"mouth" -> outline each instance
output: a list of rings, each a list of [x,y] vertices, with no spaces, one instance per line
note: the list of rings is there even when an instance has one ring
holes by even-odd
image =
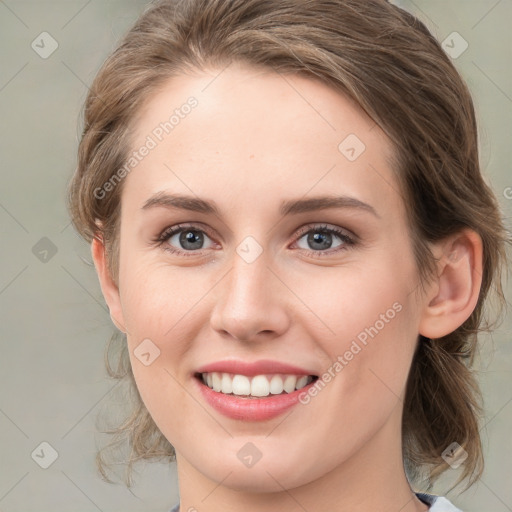
[[[215,364],[201,369],[193,375],[201,396],[210,407],[217,412],[231,419],[247,422],[259,422],[273,419],[300,403],[301,395],[308,392],[318,379],[317,375],[304,373],[302,369],[271,362],[252,364],[237,362]]]
[[[300,403],[300,398],[319,378],[312,370],[276,360],[261,360],[249,362],[237,359],[229,359],[221,361],[217,361],[198,368],[192,376],[201,397],[213,410],[231,419],[249,422],[269,420],[278,416]]]
[[[251,376],[224,372],[215,372],[197,372],[194,376],[202,385],[217,393],[244,399],[255,399],[270,398],[282,395],[289,395],[306,387],[317,380],[318,376],[314,375],[282,374],[277,373],[273,374],[263,374]]]

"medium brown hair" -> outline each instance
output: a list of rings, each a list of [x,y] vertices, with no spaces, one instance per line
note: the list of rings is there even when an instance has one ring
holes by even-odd
[[[133,126],[143,103],[171,78],[189,71],[213,68],[220,70],[235,61],[273,69],[279,73],[292,73],[319,80],[354,100],[386,132],[394,147],[397,163],[396,174],[406,209],[416,262],[422,284],[433,275],[436,263],[428,245],[468,227],[480,234],[483,244],[482,283],[478,302],[471,316],[451,334],[432,340],[420,337],[408,377],[402,425],[404,465],[411,483],[426,476],[429,487],[448,466],[441,454],[454,440],[469,453],[457,484],[469,477],[469,487],[482,475],[483,459],[479,425],[482,415],[482,396],[472,367],[477,347],[477,332],[493,327],[484,318],[484,306],[492,290],[499,306],[505,305],[500,274],[506,261],[505,242],[507,238],[497,200],[481,175],[478,154],[477,125],[471,96],[465,83],[433,35],[416,17],[384,0],[161,0],[150,4],[101,67],[92,84],[84,106],[84,128],[78,152],[78,165],[70,186],[69,205],[75,227],[89,243],[95,235],[105,242],[111,275],[117,282],[118,228],[123,180],[100,199],[94,194],[127,162]],[[115,343],[108,344],[106,356],[109,374],[130,384],[135,400],[134,412],[123,424],[111,430],[116,444],[126,440],[130,446],[129,471],[134,460],[173,456],[173,448],[157,428],[137,393],[124,338],[120,338],[114,369],[108,356]],[[107,465],[100,450],[96,459],[104,478]]]

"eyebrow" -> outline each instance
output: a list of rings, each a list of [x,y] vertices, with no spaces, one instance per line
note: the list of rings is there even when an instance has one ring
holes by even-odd
[[[318,196],[305,199],[282,201],[279,212],[283,216],[327,209],[355,209],[368,212],[378,218],[382,218],[380,216],[372,206],[356,198],[345,196]],[[220,217],[221,214],[215,202],[191,196],[176,194],[168,194],[164,192],[158,192],[149,198],[141,208],[145,210],[156,207],[162,207],[170,209],[179,209],[207,214],[213,214]]]

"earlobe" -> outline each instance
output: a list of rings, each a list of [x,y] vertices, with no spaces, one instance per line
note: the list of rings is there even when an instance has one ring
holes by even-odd
[[[91,253],[99,280],[102,292],[108,307],[112,321],[119,330],[126,333],[126,329],[121,305],[119,290],[110,273],[107,263],[106,251],[105,246],[101,237],[95,236],[92,241],[91,246]]]
[[[439,338],[453,332],[469,318],[477,303],[482,281],[482,267],[483,251],[481,237],[472,230],[466,229],[443,241],[436,249],[439,255],[438,268],[438,276],[431,285],[431,293],[425,297],[425,303],[418,333],[428,338]]]

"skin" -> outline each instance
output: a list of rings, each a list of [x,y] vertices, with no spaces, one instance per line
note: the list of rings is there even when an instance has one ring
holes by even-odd
[[[142,399],[160,430],[176,449],[181,510],[218,511],[304,511],[425,511],[429,508],[414,496],[403,470],[400,429],[405,385],[419,334],[434,338],[453,331],[468,318],[476,304],[481,280],[481,240],[473,231],[464,231],[432,247],[438,261],[438,276],[421,289],[407,225],[406,211],[394,172],[391,141],[358,107],[333,89],[310,79],[234,64],[227,68],[174,78],[148,100],[137,121],[133,148],[139,148],[155,127],[192,95],[199,103],[124,179],[120,231],[119,275],[116,281],[108,273],[102,241],[94,239],[91,250],[113,321],[127,336],[133,370]],[[300,366],[321,376],[366,328],[372,326],[397,302],[402,308],[307,405],[300,404],[280,417],[259,423],[231,420],[212,409],[191,384],[195,370],[201,365],[230,357],[245,360],[272,359]],[[283,216],[278,212],[282,201],[319,195],[350,196],[371,205],[377,215],[360,208],[326,209]],[[146,201],[159,191],[215,200],[221,215],[158,207],[142,209]],[[176,236],[160,245],[154,241],[165,228],[188,222],[205,234],[192,257],[168,252],[165,247],[188,252]],[[351,246],[333,234],[323,256],[305,233],[315,234],[319,226],[340,227],[358,238]],[[355,161],[349,161],[337,147],[350,134],[356,134],[367,148]],[[160,349],[160,356],[146,367],[132,353],[147,337]],[[252,236],[263,250],[260,256],[248,264],[235,250],[247,236]],[[249,441],[263,454],[251,469],[242,464],[236,453]]]

